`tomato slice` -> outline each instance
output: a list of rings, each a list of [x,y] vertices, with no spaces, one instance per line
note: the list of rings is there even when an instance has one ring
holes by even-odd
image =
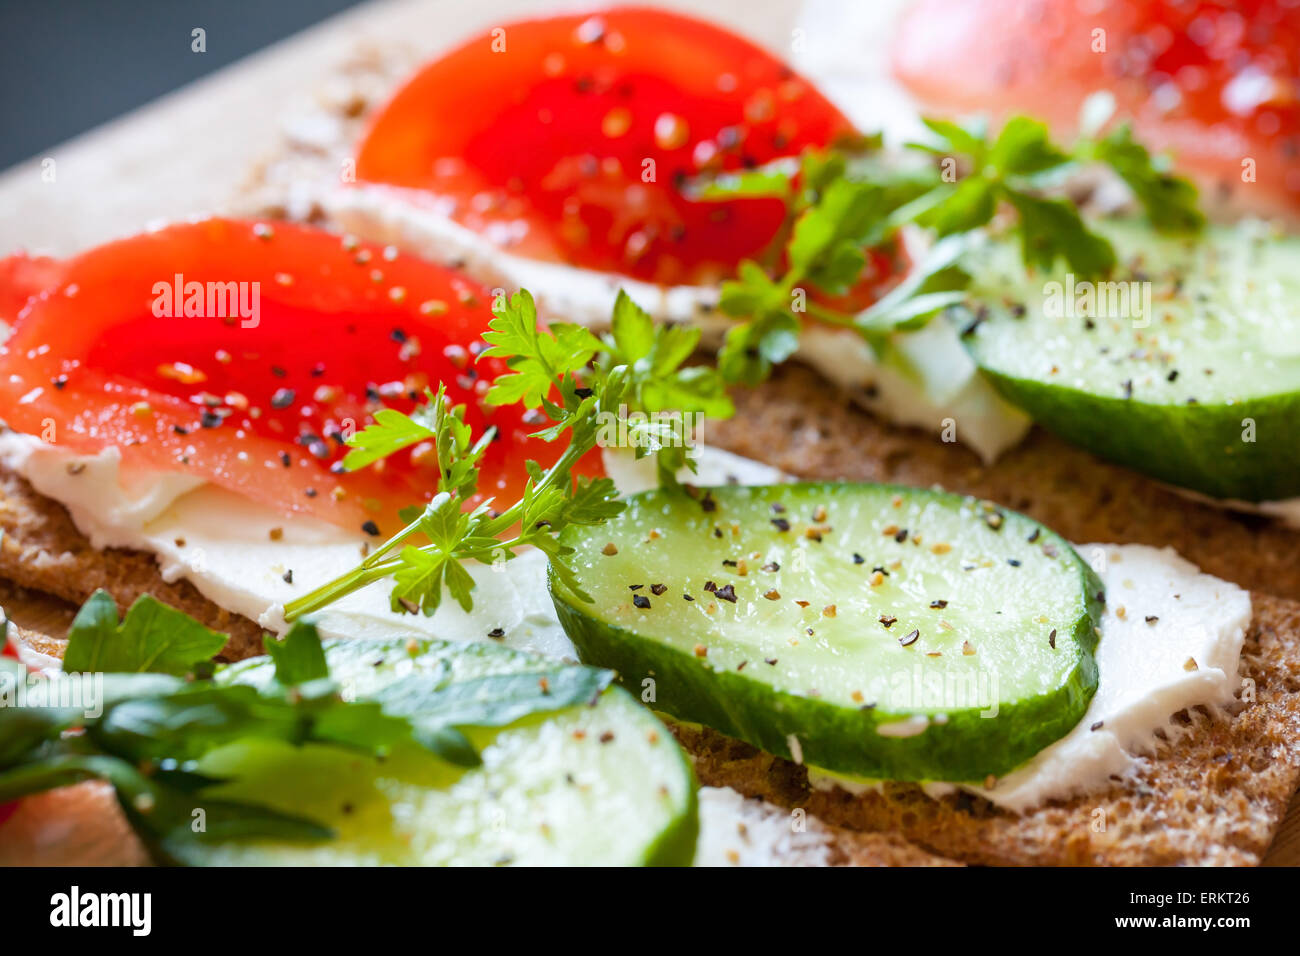
[[[8,803],[0,804],[0,826],[18,810],[21,801],[12,801]]]
[[[419,71],[375,117],[358,148],[357,179],[417,190],[436,197],[437,208],[516,253],[665,284],[711,284],[733,274],[740,260],[760,257],[777,234],[785,214],[784,203],[772,197],[703,201],[688,196],[687,181],[702,174],[752,167],[857,136],[852,124],[814,87],[762,48],[710,23],[660,10],[618,7],[607,11],[516,22],[480,35]]]
[[[365,425],[381,405],[408,411],[425,390],[444,382],[453,401],[467,404],[467,419],[478,432],[494,424],[500,433],[480,465],[479,494],[509,501],[523,489],[526,457],[550,465],[563,448],[526,436],[540,426],[521,406],[489,407],[481,401],[492,379],[506,368],[500,360],[474,361],[491,316],[489,292],[451,270],[397,252],[299,226],[211,219],[171,227],[95,248],[65,263],[58,282],[27,303],[0,355],[0,417],[17,429],[85,453],[116,445],[127,462],[152,469],[193,474],[289,513],[312,514],[350,529],[389,534],[397,529],[396,509],[432,497],[437,469],[427,445],[394,455],[378,466],[341,474],[344,435]],[[593,455],[583,470],[599,471],[599,458]]]
[[[0,321],[11,323],[26,304],[30,298],[58,283],[62,275],[63,265],[60,261],[47,257],[31,257],[21,252],[0,260]]]
[[[986,111],[1003,115],[1019,110],[1040,116],[1062,130],[1072,130],[1085,97],[1100,89],[1112,90],[1120,110],[1148,146],[1173,152],[1182,169],[1221,190],[1246,189],[1300,208],[1300,11],[1293,0],[1128,0],[1122,3],[1084,4],[1076,0],[919,0],[902,19],[894,47],[894,73],[929,106],[955,112]]]

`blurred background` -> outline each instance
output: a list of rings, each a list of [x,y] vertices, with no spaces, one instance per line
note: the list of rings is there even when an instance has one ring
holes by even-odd
[[[5,168],[360,2],[356,0],[0,0],[0,170]],[[192,52],[192,30],[205,30],[206,53]]]

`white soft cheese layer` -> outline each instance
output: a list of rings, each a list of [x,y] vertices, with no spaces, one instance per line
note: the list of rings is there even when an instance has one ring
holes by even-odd
[[[418,193],[384,186],[362,185],[347,189],[331,188],[317,197],[321,206],[347,230],[369,240],[391,244],[438,261],[453,260],[468,273],[491,287],[530,289],[544,315],[595,327],[605,327],[620,287],[660,321],[692,324],[703,329],[705,343],[717,346],[732,322],[715,310],[718,288],[689,286],[664,287],[622,276],[510,255],[488,238],[451,220],[439,205]],[[880,361],[862,337],[851,331],[809,323],[801,338],[797,356],[873,411],[889,420],[946,436],[950,433],[989,462],[1021,440],[1029,428],[1029,418],[999,397],[980,374],[948,321],[936,320],[920,331],[897,336],[897,346],[915,370],[914,377]]]
[[[1097,655],[1099,686],[1082,721],[1067,735],[988,788],[962,785],[965,789],[1007,809],[1022,813],[1047,801],[1103,787],[1112,776],[1123,776],[1133,768],[1136,756],[1155,751],[1159,729],[1172,741],[1181,730],[1169,720],[1174,713],[1197,706],[1226,707],[1242,686],[1238,670],[1243,639],[1253,613],[1248,591],[1202,572],[1171,550],[1135,545],[1088,544],[1077,549],[1103,580],[1107,597]],[[878,788],[877,782],[854,780],[814,770],[809,775],[815,787]],[[936,796],[953,789],[949,784],[931,783],[926,791]]]
[[[113,447],[93,456],[77,455],[28,435],[9,432],[0,435],[0,464],[24,476],[39,493],[65,504],[79,530],[99,549],[117,547],[149,551],[156,555],[164,580],[186,579],[216,605],[251,619],[277,634],[286,630],[283,605],[358,565],[370,539],[307,516],[287,517],[257,502],[194,478],[173,474],[144,473],[122,466],[120,453]],[[573,647],[557,621],[546,585],[546,558],[541,551],[529,550],[498,569],[475,563],[467,566],[476,583],[473,610],[467,613],[448,598],[433,616],[394,614],[389,605],[390,582],[380,581],[337,602],[313,616],[324,637],[378,639],[418,635],[454,640],[485,640],[496,628],[504,632],[503,644],[558,657],[575,657]],[[704,485],[744,479],[752,483],[783,480],[778,471],[720,450],[700,448],[699,474],[692,479]],[[629,453],[606,454],[607,470],[628,493],[656,485],[653,458],[634,461]]]
[[[793,827],[791,813],[783,808],[744,797],[730,788],[701,787],[698,794],[698,804],[700,829],[694,865],[700,867],[744,866],[759,867],[795,865],[829,866],[831,857],[827,834],[820,827]]]

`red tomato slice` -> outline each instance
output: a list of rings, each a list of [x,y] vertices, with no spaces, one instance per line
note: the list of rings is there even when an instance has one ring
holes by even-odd
[[[364,426],[380,404],[408,411],[425,388],[445,382],[453,402],[467,404],[467,419],[478,432],[493,424],[500,433],[480,465],[479,494],[512,501],[526,480],[525,457],[551,464],[563,448],[525,437],[540,426],[519,406],[493,408],[481,402],[491,380],[506,368],[499,360],[474,361],[491,315],[489,293],[455,272],[419,259],[304,227],[212,219],[180,225],[101,246],[65,263],[60,282],[28,303],[0,354],[0,417],[15,428],[85,453],[116,445],[129,462],[154,469],[191,473],[286,512],[312,514],[348,528],[389,535],[397,529],[396,508],[431,498],[437,473],[427,447],[404,452],[356,473],[340,473],[344,434]],[[594,455],[587,472],[600,469]]]
[[[0,260],[0,320],[11,324],[31,297],[57,284],[62,277],[63,263],[48,257],[30,257],[22,252]]]
[[[740,260],[760,257],[777,233],[784,216],[784,203],[771,197],[697,202],[683,193],[684,182],[703,173],[740,170],[858,135],[852,125],[819,91],[762,48],[712,24],[661,10],[621,8],[595,13],[516,22],[477,37],[418,72],[374,118],[357,154],[358,179],[435,193],[453,218],[521,254],[657,282],[711,284],[733,274]]]
[[[1112,90],[1122,115],[1132,120],[1139,138],[1154,149],[1172,151],[1181,168],[1219,190],[1238,191],[1244,203],[1262,208],[1280,202],[1300,209],[1300,10],[1292,0],[1129,0],[1104,4],[1075,0],[919,0],[903,18],[894,47],[894,71],[927,105],[954,112],[985,111],[1001,115],[1021,111],[1040,116],[1062,130],[1072,130],[1085,97],[1100,89]],[[1254,182],[1242,178],[1253,167]]]
[[[0,804],[0,826],[16,812],[19,807],[21,801],[13,801],[5,804]]]

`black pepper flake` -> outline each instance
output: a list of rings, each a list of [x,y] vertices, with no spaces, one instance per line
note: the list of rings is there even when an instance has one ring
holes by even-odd
[[[642,584],[633,584],[629,585],[629,589],[633,591],[637,591],[645,586]]]
[[[272,407],[276,409],[283,409],[292,405],[296,396],[294,389],[283,388],[276,390],[272,397],[271,402]]]
[[[889,576],[889,571],[882,566],[877,566],[872,569],[873,574],[878,573],[885,577]]]
[[[704,591],[712,593],[716,593],[717,589],[716,583],[709,579],[704,586]]]
[[[703,511],[707,513],[711,513],[717,511],[717,503],[712,497],[710,492],[706,492],[700,501],[700,505]]]
[[[67,385],[67,378],[65,375],[61,375],[52,380],[53,387],[57,390],[61,390]]]
[[[363,531],[370,536],[378,536],[380,531],[376,523],[372,520],[367,520],[361,526]]]
[[[282,578],[286,584],[293,584],[293,573],[292,569],[288,569],[282,576]]]
[[[860,565],[865,562],[865,558],[860,554],[855,552],[852,556],[853,562],[856,565]]]
[[[633,597],[633,605],[640,609],[648,609],[652,606],[649,598],[639,594]]]
[[[915,629],[905,636],[899,639],[900,645],[906,647],[915,643],[919,638],[920,634],[919,629]]]
[[[1159,619],[1158,616],[1153,615],[1149,615],[1144,617],[1145,623],[1152,624],[1157,623]]]
[[[764,662],[770,666],[775,666],[778,662],[778,658],[766,658]]]
[[[325,374],[326,366],[322,363],[316,363],[310,371],[310,376],[316,378],[321,377]]]
[[[715,589],[713,593],[720,599],[734,604],[738,601],[732,584],[728,584],[720,589]]]
[[[692,602],[695,600],[693,596],[688,593],[684,593],[683,598],[685,601]]]
[[[738,562],[735,560],[724,559],[721,564],[725,567],[729,567],[733,568],[738,567]]]
[[[401,343],[407,342],[408,338],[407,334],[403,329],[394,327],[390,333],[390,337],[394,342]]]
[[[894,535],[894,540],[898,543],[902,543],[906,541],[908,534],[908,530],[904,527]]]
[[[504,629],[500,627],[496,627],[489,631],[487,637],[494,639],[502,639],[505,635]]]
[[[210,429],[219,427],[223,421],[222,417],[208,410],[204,410],[201,415],[200,422],[202,428]]]
[[[1097,721],[1090,726],[1090,731],[1096,731],[1102,728],[1104,724],[1104,721]]]
[[[788,532],[790,529],[790,525],[788,520],[784,518],[772,518],[771,522],[779,532]]]
[[[1176,380],[1179,374],[1178,370],[1175,369],[1170,371],[1166,377],[1167,381],[1172,383]]]
[[[718,527],[713,528],[713,537],[721,539],[723,536],[722,530]]]
[[[1056,649],[1056,643],[1057,629],[1052,629],[1049,635],[1049,645],[1052,649]]]
[[[1007,560],[1008,564],[1013,567],[1021,567],[1021,561],[1017,559],[1011,558]]]
[[[897,622],[897,617],[882,614],[879,619],[879,622],[887,629]]]
[[[1037,541],[1039,537],[1041,532],[1041,528],[1035,528],[1027,538],[1026,540],[1030,543],[1033,543]]]
[[[183,436],[188,435],[189,431],[185,427],[178,425],[173,425],[172,427],[175,434]]]
[[[284,468],[289,468],[291,465],[291,456],[285,451],[281,451],[279,454],[279,458]]]
[[[931,601],[929,607],[932,609],[942,609],[948,607],[948,601],[941,599]]]
[[[271,372],[275,377],[284,378],[287,374],[286,370],[282,367],[275,365],[271,365]]]
[[[659,597],[667,591],[667,585],[661,584],[652,584],[650,587],[651,593]]]
[[[762,566],[761,570],[768,572],[777,572],[780,570],[780,566],[778,562],[773,561]]]

